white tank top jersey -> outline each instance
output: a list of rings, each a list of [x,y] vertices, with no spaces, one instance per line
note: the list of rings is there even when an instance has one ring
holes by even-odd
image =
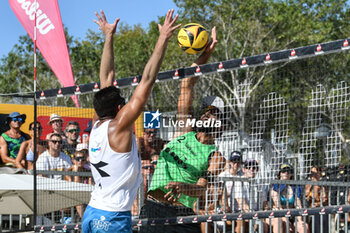
[[[110,146],[108,136],[108,127],[111,120],[104,122],[98,127],[96,127],[99,120],[95,123],[91,131],[89,143],[89,153],[92,173],[95,183],[95,188],[91,195],[91,197],[89,205],[97,209],[116,212],[126,211],[130,211],[137,194],[138,189],[142,181],[141,168],[141,163],[136,142],[135,134],[132,137],[132,148],[130,152],[124,153],[115,152]]]

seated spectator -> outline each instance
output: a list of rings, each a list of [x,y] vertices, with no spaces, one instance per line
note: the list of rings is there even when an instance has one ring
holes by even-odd
[[[30,136],[31,134],[32,139],[30,139],[22,143],[17,157],[16,160],[16,167],[19,168],[25,168],[28,172],[28,173],[32,174],[33,169],[34,157],[34,122],[31,122],[29,126]],[[44,148],[43,144],[40,139],[42,130],[42,126],[41,126],[40,122],[37,122],[36,131],[36,142],[37,156],[44,152]]]
[[[327,192],[325,188],[317,185],[306,185],[305,189],[305,193],[306,199],[310,205],[310,206],[317,207],[324,206],[328,205],[328,197]],[[320,168],[314,165],[311,169],[310,180],[313,181],[320,181],[322,177]],[[322,205],[321,202],[321,198],[322,200]]]
[[[73,161],[73,165],[70,170],[74,172],[90,172],[90,170],[85,169],[84,166],[87,163],[86,158],[88,154],[88,148],[87,144],[78,144],[75,152]],[[69,177],[69,181],[70,181],[87,184],[92,184],[92,178],[91,176],[87,177],[76,175],[78,176]],[[79,216],[79,220],[81,220],[83,216],[84,211],[86,207],[85,203],[84,205],[80,205],[76,206],[76,209]]]
[[[221,181],[219,188],[216,192],[217,192],[219,204],[218,204],[221,213],[236,212],[239,210],[233,208],[232,203],[234,203],[234,194],[233,190],[234,186],[234,181]],[[218,177],[239,177],[243,175],[243,172],[241,171],[242,157],[241,152],[237,151],[232,151],[225,165],[225,170],[218,175]],[[223,225],[226,224],[226,230],[229,231],[231,230],[232,222],[230,221],[222,222],[224,221],[219,221],[217,224],[221,232],[223,229]],[[212,202],[208,209],[211,208],[211,212],[215,211],[215,208],[213,208],[215,202]],[[201,226],[202,228],[202,232],[206,232],[204,231],[203,222]],[[203,202],[203,198],[198,201]],[[205,206],[205,202],[200,205]],[[222,187],[225,182],[225,188]],[[202,213],[205,214],[205,212]],[[225,196],[224,194],[225,191]]]
[[[155,170],[156,168],[159,157],[159,155],[155,154],[154,153],[151,157],[151,161],[150,161],[154,168]]]
[[[157,137],[157,129],[153,129],[149,128],[144,130],[143,137],[139,137],[137,138],[137,142],[140,154],[142,160],[150,160],[152,155],[159,155],[164,146],[164,144],[163,140]]]
[[[146,198],[146,194],[155,169],[157,160],[153,160],[152,162],[149,160],[141,160],[141,164],[143,179],[143,193],[141,194],[143,198],[143,200],[144,202]],[[139,203],[139,198],[140,194],[138,194],[133,204],[132,209],[132,215],[137,216],[135,215],[139,215],[139,207],[138,209]]]
[[[85,129],[84,130],[85,133],[82,135],[82,139],[81,143],[89,145],[89,138],[92,127],[92,120],[90,120],[87,125],[87,128]],[[88,170],[91,170],[90,163],[89,155],[87,152],[86,158],[87,162],[84,164],[84,168]]]
[[[87,127],[88,128],[84,129],[83,133],[84,132],[82,135],[81,143],[86,144],[88,145],[89,143],[89,137],[92,127],[92,120],[90,120],[87,125]]]
[[[223,186],[223,182],[215,182],[213,179],[214,182],[207,183],[207,189],[205,195],[200,196],[193,206],[193,210],[195,214],[202,215],[212,215],[220,213],[229,213],[230,211],[227,202],[227,197],[226,200],[223,196],[224,190]],[[201,233],[209,233],[214,232],[214,223],[201,222],[200,227]],[[217,223],[217,232],[223,232],[223,225],[225,224],[222,220]],[[226,221],[226,232],[231,232],[232,221]],[[226,207],[224,210],[224,204],[222,203],[226,203]],[[220,173],[221,174],[224,172]]]
[[[62,139],[61,135],[56,133],[52,133],[50,136],[48,143],[48,150],[41,154],[38,159],[36,163],[37,167],[37,170],[58,171],[66,171],[72,167],[72,162],[70,157],[61,151],[62,143]],[[63,179],[62,175],[49,175],[48,177],[56,179]],[[66,176],[65,179],[69,179]]]
[[[60,134],[62,138],[65,138],[65,135],[62,129],[63,123],[63,119],[58,114],[54,113],[50,115],[50,121],[48,123],[52,128],[52,132],[50,133],[55,133]],[[46,140],[49,140],[50,135],[48,134],[46,138]]]
[[[85,164],[87,163],[88,147],[87,144],[78,144],[74,156],[73,161],[72,159],[73,165],[70,170],[74,172],[90,172],[90,170],[85,168]],[[89,177],[74,176],[71,180],[72,181],[87,184],[92,184],[92,180],[91,176]]]
[[[327,206],[328,204],[328,193],[325,187],[323,185],[322,187],[317,185],[306,185],[305,192],[306,199],[309,205],[309,207],[314,207]],[[313,181],[320,181],[322,177],[320,168],[314,165],[311,169],[310,180]],[[320,215],[315,215],[314,217],[309,219],[309,225],[314,227],[314,232],[320,232],[320,226],[321,222]],[[323,231],[324,233],[328,232],[328,217],[324,216],[322,221],[323,227]],[[312,219],[314,219],[314,224],[312,224]]]
[[[62,140],[62,151],[66,154],[73,158],[76,150],[76,145],[77,147],[79,137],[80,129],[78,122],[74,121],[69,121],[66,126],[65,128],[65,132],[66,138]]]
[[[302,208],[302,204],[301,200],[302,196],[302,191],[300,186],[281,184],[274,184],[270,192],[271,198],[273,203],[273,209],[277,210],[281,209],[292,208]],[[280,218],[271,218],[272,229],[274,233],[280,232],[282,233],[286,232],[286,225],[287,219],[284,217]],[[278,174],[278,179],[283,180],[291,180],[293,176],[293,168],[290,164],[286,163],[280,166],[280,170]],[[304,224],[302,216],[296,217],[297,221],[297,232],[302,233],[304,232],[304,225],[306,226],[305,232],[309,232],[309,228],[307,223]],[[289,232],[294,232],[294,223],[292,218],[290,218]],[[281,224],[278,222],[281,221]]]
[[[29,135],[21,131],[21,125],[25,122],[26,116],[25,114],[21,114],[17,112],[11,112],[6,119],[6,123],[11,128],[5,132],[1,134],[0,141],[0,156],[1,160],[0,162],[0,166],[6,166],[15,167],[16,159],[18,153],[21,145],[26,140],[30,139]]]
[[[158,131],[155,129],[150,128],[144,130],[142,137],[137,137],[137,143],[139,151],[141,158],[142,167],[143,183],[144,187],[142,196],[146,199],[147,192],[155,167],[150,161],[157,161],[160,153],[163,148],[164,143],[161,139],[156,136]],[[139,194],[134,202],[132,209],[132,215],[138,215],[139,210],[138,206],[139,202]],[[157,162],[152,162],[155,163]]]
[[[219,177],[239,177],[243,175],[243,173],[241,170],[242,157],[241,152],[237,151],[233,151],[230,156],[227,162],[226,163],[225,169],[221,174],[220,172]],[[232,191],[233,191],[234,183],[233,181],[226,181],[225,183],[226,197],[222,194],[221,206],[224,206],[224,201],[226,201],[226,206],[228,206],[231,211],[238,211],[236,210],[238,209],[234,210],[232,207],[232,201],[234,198]]]
[[[157,165],[158,160],[159,156],[158,154],[152,154],[150,160],[141,160],[142,170],[142,172],[144,180],[144,191],[146,195],[146,193],[149,187],[150,181],[151,183],[152,176]]]
[[[234,208],[242,212],[258,211],[258,188],[256,183],[244,182],[235,182],[234,187],[235,205],[238,206]],[[255,178],[259,169],[259,163],[255,160],[246,160],[244,164],[243,173],[243,178],[253,179]],[[236,220],[235,232],[240,233],[242,232],[249,233],[249,224],[248,220]],[[264,232],[267,232],[268,228],[264,221],[263,223],[262,221]],[[254,226],[255,230],[259,229],[256,223]],[[255,231],[252,228],[251,231]]]

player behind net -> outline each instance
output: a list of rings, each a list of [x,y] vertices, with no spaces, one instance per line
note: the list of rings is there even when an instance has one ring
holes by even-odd
[[[220,136],[224,125],[222,123],[218,128],[216,124],[206,124],[210,127],[194,127],[190,124],[185,124],[184,128],[178,128],[173,140],[162,150],[150,186],[146,203],[141,211],[140,218],[157,218],[183,216],[196,214],[193,210],[195,202],[201,197],[205,197],[207,186],[213,177],[217,175],[222,171],[225,160],[215,145],[215,138]],[[199,77],[193,77],[182,80],[178,105],[178,120],[186,122],[188,119],[192,120],[192,105],[194,93],[194,87]],[[199,120],[203,122],[208,121],[214,123],[223,120],[224,110],[224,103],[221,98],[214,96],[203,98],[203,106]],[[176,224],[178,225],[150,226],[141,226],[141,232],[200,232],[200,224]],[[191,66],[197,66],[206,63],[210,57],[217,43],[215,26],[212,30],[212,41],[205,50]]]

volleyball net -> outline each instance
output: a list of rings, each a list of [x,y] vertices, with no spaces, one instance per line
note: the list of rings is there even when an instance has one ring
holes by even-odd
[[[300,193],[293,191],[292,195],[301,200],[301,207],[294,204],[286,207],[293,210],[291,216],[303,216],[293,208],[314,208],[325,207],[329,214],[338,211],[331,205],[343,205],[346,212],[347,197],[342,203],[338,199],[348,193],[347,187],[341,191],[327,182],[331,180],[340,182],[348,181],[350,125],[349,52],[348,39],[335,41],[203,65],[196,67],[182,68],[159,73],[154,89],[143,113],[135,123],[134,131],[139,140],[143,179],[132,213],[135,227],[153,227],[176,224],[208,222],[208,216],[212,216],[213,221],[226,222],[227,215],[232,220],[253,219],[257,211],[264,211],[260,218],[268,218],[273,211],[280,217],[287,214],[273,210],[277,205],[282,212],[285,204],[273,202],[273,190],[281,196],[280,172],[284,164],[289,167],[294,188],[300,186]],[[41,139],[47,142],[53,129],[53,114],[58,114],[62,121],[62,137],[70,140],[75,133],[76,144],[87,144],[89,122],[93,116],[92,97],[99,89],[99,82],[70,87],[39,91],[35,93],[37,100],[37,120],[43,128]],[[38,173],[49,177],[53,176],[70,177],[69,181],[94,185],[89,174],[88,156],[84,157],[83,165],[77,163],[74,149],[70,145],[62,145],[62,151],[71,157],[71,167],[84,166],[79,171],[61,167],[47,171],[38,168]],[[306,195],[308,183],[303,183],[314,175],[313,166],[317,166],[320,172],[319,184],[328,200],[318,207],[308,201]],[[142,76],[115,79],[113,85],[120,88],[123,96],[129,101]],[[76,206],[43,217],[51,224],[39,223],[37,225],[65,224],[62,213],[76,213],[66,224],[74,224],[81,220]],[[188,183],[174,205],[161,198],[171,189],[163,188],[171,181]],[[191,96],[181,95],[181,86],[191,77],[198,78]],[[82,108],[67,107],[71,95],[77,95]],[[8,97],[1,95],[2,102],[21,104],[22,97]],[[38,192],[38,208],[56,200],[41,198]],[[247,211],[243,209],[245,197],[250,200]],[[159,204],[169,209],[164,213],[158,208]],[[204,179],[208,183],[195,186],[200,179]],[[151,208],[142,210],[146,203],[151,203]],[[191,108],[185,105],[190,98]],[[78,175],[82,179],[73,179]],[[238,155],[241,157],[237,166]]]

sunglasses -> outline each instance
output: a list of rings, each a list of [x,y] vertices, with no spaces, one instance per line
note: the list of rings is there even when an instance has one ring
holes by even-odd
[[[281,169],[281,171],[282,173],[286,172],[290,174],[291,173],[291,169],[289,168],[285,168]]]
[[[157,165],[157,161],[151,161],[152,166],[153,165]]]
[[[18,117],[17,117],[16,117],[12,118],[13,123],[14,122],[18,122],[16,121],[21,122],[23,121],[23,119]]]
[[[247,169],[249,169],[256,170],[256,171],[260,169],[256,166],[248,166],[250,165],[244,167]]]
[[[87,158],[80,156],[82,157],[75,157],[74,159],[77,161],[85,161],[86,159]]]
[[[231,162],[234,163],[240,163],[242,161],[240,159],[234,158],[236,159],[232,159]]]
[[[78,133],[81,131],[78,129],[70,129],[68,130],[65,131],[71,133],[77,132]]]
[[[142,169],[154,169],[153,165],[146,165],[148,166],[143,166]]]
[[[52,143],[57,144],[57,142],[60,146],[62,143],[62,141],[60,140],[50,140]]]
[[[204,113],[209,111],[212,115],[213,114],[220,113],[219,109],[217,107],[210,105],[208,106],[204,109]]]
[[[153,134],[154,135],[158,132],[155,131],[145,131],[146,134],[149,135]]]

